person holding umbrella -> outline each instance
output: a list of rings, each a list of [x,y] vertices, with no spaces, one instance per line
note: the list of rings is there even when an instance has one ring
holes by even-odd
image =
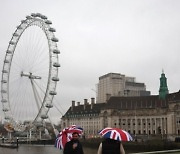
[[[83,130],[84,129],[79,126],[73,125],[63,129],[57,136],[56,140],[55,141],[55,147],[61,150],[63,150],[63,153],[66,154],[84,154],[82,146],[80,142],[79,141],[79,136],[82,135],[83,131]]]
[[[98,150],[98,154],[125,154],[125,151],[121,142],[119,141],[108,138],[104,138],[106,139],[100,143]]]
[[[82,146],[80,142],[79,141],[79,134],[76,132],[75,131],[72,135],[72,137],[71,141],[67,142],[65,145],[64,150],[64,154],[84,154]]]
[[[117,128],[113,128],[107,127],[109,128],[105,128],[100,131],[99,130],[99,134],[105,138],[105,140],[100,143],[98,150],[98,154],[125,154],[125,151],[121,142],[122,141],[131,141],[133,140],[129,133],[121,129]]]

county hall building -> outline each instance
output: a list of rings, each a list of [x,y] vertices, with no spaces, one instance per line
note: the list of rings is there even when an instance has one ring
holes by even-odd
[[[168,93],[167,80],[163,71],[160,78],[159,95],[150,95],[150,92],[146,90],[144,83],[136,83],[135,78],[131,77],[127,77],[123,75],[116,73],[110,73],[103,76],[99,78],[97,97],[97,102],[93,97],[90,101],[85,98],[83,104],[73,101],[71,106],[66,113],[62,116],[61,121],[61,127],[63,128],[75,124],[80,126],[84,129],[84,133],[86,137],[94,137],[98,136],[98,131],[106,127],[115,127],[123,129],[127,131],[133,135],[147,135],[149,136],[154,135],[175,136],[180,135],[180,91],[172,93]]]

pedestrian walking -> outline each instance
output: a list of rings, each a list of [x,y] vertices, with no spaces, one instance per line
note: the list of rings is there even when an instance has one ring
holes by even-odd
[[[72,137],[71,141],[67,142],[65,145],[63,153],[66,154],[84,154],[82,146],[79,140],[79,134],[77,132],[73,132],[75,133],[72,133]]]
[[[115,140],[108,138],[105,139],[105,140],[100,143],[97,154],[125,154],[125,153],[124,146],[123,148],[122,142],[118,141],[119,140]]]

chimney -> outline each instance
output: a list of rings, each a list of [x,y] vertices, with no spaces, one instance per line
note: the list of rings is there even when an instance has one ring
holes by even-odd
[[[95,103],[95,98],[91,98],[91,108],[92,110]]]
[[[107,93],[106,96],[106,103],[110,98],[111,96],[112,95]]]
[[[77,102],[77,106],[80,106],[80,102]]]
[[[71,111],[73,111],[73,110],[75,106],[75,101],[72,101]]]
[[[85,110],[88,103],[88,100],[86,99],[84,99],[84,110]]]

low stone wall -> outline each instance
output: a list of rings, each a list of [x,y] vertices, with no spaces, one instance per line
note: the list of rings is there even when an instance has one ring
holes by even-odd
[[[18,140],[20,141],[17,143],[22,144],[35,144],[39,145],[37,144],[44,145],[54,145],[55,144],[55,140],[43,140],[29,141],[30,140],[26,141],[25,140],[23,141]],[[15,143],[16,143],[16,142],[15,141]]]
[[[170,141],[158,140],[150,140],[152,141],[138,142],[123,142],[123,145],[126,152],[145,152],[156,151],[169,150],[180,149],[180,143]],[[101,143],[102,139],[98,138],[99,139],[91,139],[81,140],[82,145],[86,147],[98,149],[99,144]]]
[[[94,139],[84,139],[86,140],[82,139],[80,140],[83,146],[92,148],[96,148],[96,150],[99,146],[99,145],[102,141],[102,139],[101,138],[98,138]]]

